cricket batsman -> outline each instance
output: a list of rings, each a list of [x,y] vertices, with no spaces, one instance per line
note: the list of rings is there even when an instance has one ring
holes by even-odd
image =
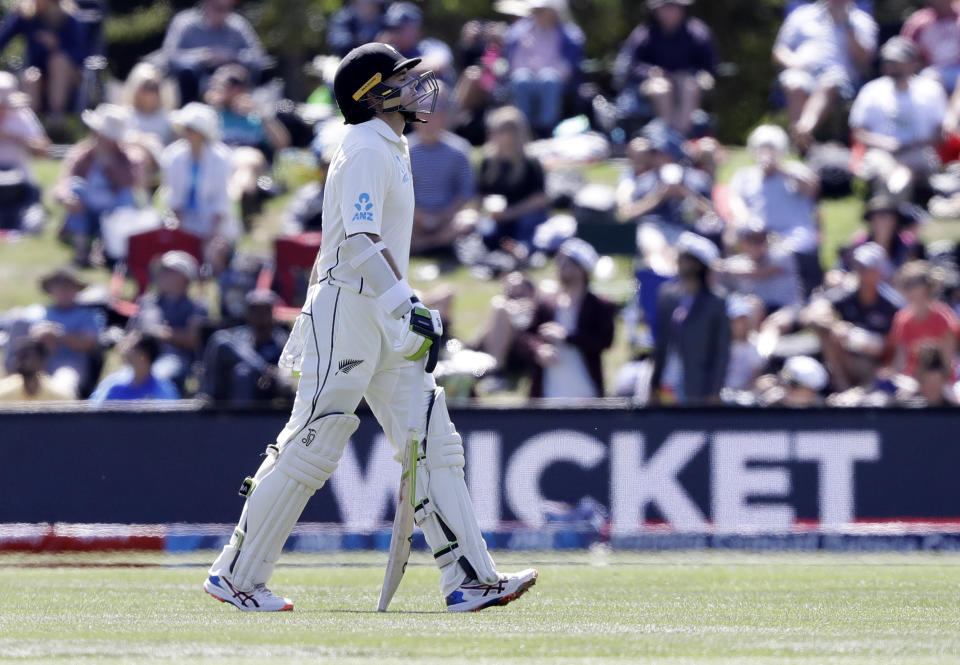
[[[440,570],[440,584],[448,611],[470,611],[509,603],[533,586],[539,573],[531,568],[515,574],[498,573],[480,532],[464,479],[464,451],[461,439],[449,417],[443,390],[432,379],[442,328],[439,314],[421,304],[407,280],[415,198],[404,126],[434,111],[438,89],[434,73],[411,74],[421,59],[406,59],[388,44],[372,43],[355,48],[341,61],[334,79],[334,95],[349,128],[329,168],[323,204],[324,233],[307,301],[280,360],[301,376],[291,416],[254,477],[245,479],[240,493],[247,498],[234,534],[210,568],[204,591],[245,611],[281,611],[293,609],[293,603],[266,588],[284,544],[311,496],[324,485],[336,468],[349,438],[360,424],[355,409],[364,397],[400,458],[405,445],[411,403],[422,403],[424,435],[417,451],[414,521],[420,526]],[[416,375],[415,361],[427,370]],[[412,391],[422,391],[422,401]]]

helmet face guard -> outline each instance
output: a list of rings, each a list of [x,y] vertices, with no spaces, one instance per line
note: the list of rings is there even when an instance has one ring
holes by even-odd
[[[371,78],[367,85],[361,87],[356,96],[356,101],[365,103],[368,108],[376,113],[384,113],[401,112],[409,122],[420,121],[417,114],[430,115],[435,111],[439,90],[439,86],[435,74],[431,71],[412,78],[399,87],[393,87],[382,83],[382,76],[378,74]],[[400,101],[406,89],[412,87],[415,94],[414,100],[405,105],[401,105]],[[380,109],[374,108],[378,102],[382,102]]]

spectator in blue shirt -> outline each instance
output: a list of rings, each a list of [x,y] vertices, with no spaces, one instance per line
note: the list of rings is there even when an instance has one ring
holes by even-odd
[[[327,35],[327,45],[336,55],[343,57],[352,49],[366,43],[374,41],[384,27],[384,0],[350,0],[347,4],[332,14],[329,20]]]
[[[62,122],[73,92],[79,79],[78,72],[87,53],[83,31],[79,21],[64,8],[60,0],[21,0],[14,11],[8,14],[0,27],[0,51],[15,37],[21,35],[26,39],[26,57],[25,64],[28,69],[25,79],[27,91],[31,97],[36,111],[46,106],[50,113],[50,122],[59,126]]]
[[[417,131],[409,137],[409,147],[415,194],[414,222],[411,252],[416,253],[452,247],[457,238],[471,229],[457,222],[457,215],[475,195],[476,184],[469,159],[470,147],[466,141],[448,130],[451,107],[449,96],[444,96],[438,103],[429,123],[417,125]]]
[[[179,399],[180,394],[173,382],[156,377],[151,370],[160,354],[161,345],[158,339],[152,336],[138,333],[131,333],[122,344],[123,357],[127,364],[124,368],[106,377],[97,387],[89,400],[94,403],[102,403],[109,400]]]
[[[649,117],[648,104],[652,104],[654,113],[683,134],[688,134],[692,126],[692,114],[698,108],[703,92],[712,88],[716,62],[716,53],[712,33],[707,25],[688,14],[688,8],[694,0],[646,0],[650,15],[648,22],[635,28],[621,48],[614,67],[614,84],[620,92],[617,99],[618,111],[626,121],[633,121],[643,116]]]

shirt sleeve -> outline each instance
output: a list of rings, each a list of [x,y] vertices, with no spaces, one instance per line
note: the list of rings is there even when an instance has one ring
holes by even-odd
[[[876,51],[877,45],[879,28],[877,24],[869,15],[864,12],[860,12],[851,17],[851,22],[854,37],[861,47],[871,52]]]
[[[798,10],[794,10],[786,19],[780,29],[776,37],[774,48],[783,46],[792,50],[798,47],[800,34],[797,28],[798,24],[797,17]]]
[[[468,200],[473,198],[476,193],[476,185],[471,165],[467,156],[463,153],[459,153],[458,162],[458,189],[457,196]]]
[[[384,202],[389,186],[389,165],[386,156],[372,149],[362,148],[347,156],[343,166],[341,185],[342,197],[340,203],[344,228],[347,236],[363,233],[381,235],[383,208]]]
[[[857,95],[852,105],[849,113],[848,122],[851,128],[863,128],[866,123],[866,115],[868,104],[868,98],[870,90],[870,86],[864,86]]]

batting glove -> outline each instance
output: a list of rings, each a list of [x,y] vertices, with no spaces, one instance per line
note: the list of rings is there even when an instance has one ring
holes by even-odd
[[[414,301],[412,309],[402,318],[404,325],[403,332],[394,345],[395,350],[401,353],[406,360],[418,360],[426,356],[425,372],[432,372],[436,366],[439,354],[439,340],[443,332],[441,317],[438,311],[429,309],[418,301]]]

